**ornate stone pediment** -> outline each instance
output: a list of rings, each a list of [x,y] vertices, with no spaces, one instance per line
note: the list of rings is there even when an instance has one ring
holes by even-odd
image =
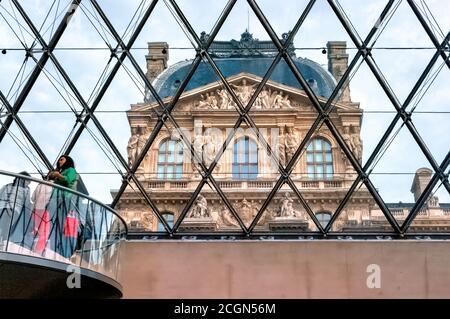
[[[296,111],[300,110],[304,111],[313,109],[312,104],[305,92],[298,88],[291,87],[275,82],[268,80],[252,106],[252,111],[277,110],[289,110]],[[235,110],[236,106],[235,102],[220,80],[201,87],[200,87],[182,94],[175,107],[175,111],[194,111],[215,110],[220,111]],[[262,78],[252,74],[246,73],[241,73],[227,78],[231,87],[234,91],[236,95],[245,107],[254,93]],[[159,104],[155,102],[151,104],[134,105],[131,111],[142,112],[148,111],[154,108],[159,108]],[[335,106],[338,111],[353,111],[358,110],[358,104],[348,104],[336,103]],[[168,104],[172,99],[167,98],[162,101]],[[326,103],[326,99],[318,98],[321,103]]]

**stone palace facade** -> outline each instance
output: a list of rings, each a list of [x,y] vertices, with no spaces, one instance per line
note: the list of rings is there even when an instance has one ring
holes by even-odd
[[[317,117],[317,113],[285,62],[282,59],[252,106],[250,114],[258,129],[257,133],[244,123],[237,130],[233,129],[239,117],[235,104],[218,76],[206,61],[201,62],[171,114],[191,142],[196,155],[208,168],[220,151],[221,157],[212,174],[215,180],[246,226],[250,224],[279,177],[278,162],[285,166],[296,151],[299,144]],[[167,120],[138,170],[139,179],[170,226],[177,220],[201,180],[198,170],[198,162],[180,138],[171,123]],[[291,178],[308,205],[324,228],[345,196],[356,177],[354,169],[324,124],[314,134],[292,171]],[[218,67],[245,107],[273,60],[276,50],[271,41],[259,41],[246,31],[239,40],[213,42],[210,51]],[[274,231],[317,231],[316,227],[302,203],[286,183],[276,194],[259,221],[255,230]],[[238,229],[239,224],[212,186],[206,183],[180,226],[180,231],[222,231]],[[327,43],[328,70],[312,60],[296,57],[292,46],[288,51],[303,75],[321,101],[325,103],[347,66],[346,42]],[[169,48],[166,42],[150,43],[147,57],[147,75],[164,102],[168,104],[188,72],[193,60],[179,62],[168,67]],[[378,229],[387,231],[390,226],[368,190],[362,185],[352,196],[331,229],[339,231]],[[335,102],[330,117],[357,159],[362,162],[363,141],[360,136],[363,114],[359,103],[353,101],[347,84]],[[155,111],[161,108],[149,92],[143,103],[133,104],[127,114],[131,129],[128,151],[129,162],[133,163],[158,120]],[[116,208],[128,223],[131,231],[164,231],[163,227],[136,188],[131,185],[122,196]],[[432,197],[412,224],[412,230],[450,230],[450,204],[439,204],[438,198]],[[432,176],[431,170],[423,168],[417,171],[411,190],[417,199]],[[405,219],[413,203],[387,204],[398,221]],[[232,137],[226,149],[222,150],[223,143],[231,133]],[[269,153],[265,142],[257,136],[263,136],[273,151]]]

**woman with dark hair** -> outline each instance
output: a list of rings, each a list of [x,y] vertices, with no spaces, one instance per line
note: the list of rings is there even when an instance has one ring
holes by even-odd
[[[28,231],[27,229],[31,216],[31,210],[30,191],[29,187],[30,181],[24,178],[16,177],[12,183],[7,184],[0,189],[0,246],[2,245],[3,241],[8,240],[15,243],[28,246],[32,244],[28,240],[29,236],[26,236]],[[26,172],[21,172],[18,174],[25,176],[31,176]]]
[[[73,193],[55,187],[49,205],[49,212],[51,216],[52,226],[52,230],[50,234],[50,240],[52,249],[68,259],[75,249],[76,240],[78,235],[77,230],[80,224],[79,214],[77,212],[77,208],[75,204],[77,197],[73,198]],[[48,174],[48,179],[56,181],[53,183],[76,190],[77,175],[73,159],[67,155],[62,155],[58,160],[56,170],[52,171]]]
[[[75,169],[74,161],[70,156],[66,155],[62,155],[58,160],[57,165],[57,169],[49,173],[48,178],[51,180],[55,180],[55,183],[62,186],[73,189],[77,178],[77,173]]]

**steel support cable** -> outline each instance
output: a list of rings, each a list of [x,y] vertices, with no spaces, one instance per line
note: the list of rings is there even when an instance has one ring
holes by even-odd
[[[12,12],[14,16],[14,19],[18,26],[23,39],[23,44],[24,42],[25,46],[23,46],[28,48],[25,37],[22,31],[22,27],[25,31],[26,30],[19,21],[15,12],[14,8],[11,4],[11,2],[9,2],[9,4],[11,8]]]
[[[183,141],[187,147],[191,151],[191,155],[199,164],[201,168],[200,173],[206,172],[206,168],[202,162],[198,160],[198,156],[193,149],[190,141],[186,141],[185,135],[171,115],[170,113],[173,109],[182,92],[198,66],[201,60],[199,56],[193,61],[193,66],[180,87],[172,99],[171,105],[167,109],[160,99],[145,75],[141,70],[130,53],[129,57],[142,79],[145,81],[147,86],[155,97],[163,110],[167,110],[165,114],[172,123]],[[202,187],[206,181],[207,177],[205,175],[196,190],[181,215],[182,216],[192,204]],[[225,203],[228,208],[235,217],[240,223],[240,220],[234,208],[224,195],[219,192],[219,195]],[[208,48],[211,44],[213,39],[217,33],[217,29],[212,32],[210,36],[209,42],[206,43],[205,48]],[[155,127],[154,132],[158,133],[161,127],[161,120],[159,120]],[[152,143],[156,135],[157,134],[152,134],[147,142],[148,146]],[[227,6],[227,11],[229,12],[236,1],[230,1]],[[224,24],[225,17],[221,15],[218,25]],[[139,157],[134,165],[137,167],[142,159]],[[141,152],[141,155],[145,155],[147,144]],[[193,37],[198,40],[198,38],[194,32]],[[177,229],[175,224],[172,232]],[[245,224],[240,226],[245,230]],[[209,180],[213,180],[211,176]],[[180,217],[177,221],[181,221]],[[122,186],[121,190],[123,190]]]
[[[303,153],[303,149],[306,144],[311,138],[316,127],[320,125],[322,119],[319,117],[313,124],[310,130],[300,144],[296,152],[288,165],[286,169],[288,178],[287,179],[288,183],[300,199],[302,201],[303,205],[309,214],[312,215],[313,220],[316,220],[315,216],[307,204],[303,202],[304,200],[294,183],[289,176],[294,166],[292,163],[295,163],[297,158]],[[344,81],[349,73],[352,69],[356,63],[359,57],[360,53],[359,52],[352,62],[339,83],[328,100],[324,108],[326,112],[330,112],[334,106],[330,108],[329,105],[333,102],[339,91],[345,82]],[[260,209],[261,214],[262,214],[273,197],[278,190],[282,185],[281,178],[279,180]],[[322,232],[322,228],[320,224],[315,226]],[[258,215],[255,219],[255,222],[259,217]],[[309,2],[311,6],[314,2]]]
[[[153,0],[152,4],[148,8],[145,15],[142,19],[138,27],[130,38],[126,46],[126,50],[122,52],[118,60],[123,61],[127,56],[127,49],[131,48],[139,34],[153,10],[156,5],[158,0]],[[91,112],[94,112],[98,106],[118,71],[120,67],[120,63],[116,62],[113,68],[104,83],[95,99],[92,103]],[[65,153],[70,153],[76,142],[79,138],[84,128],[82,125],[77,131],[67,147]],[[90,114],[86,114],[83,120],[83,123],[87,124],[91,117]]]
[[[382,24],[378,29],[373,41],[369,46],[372,50],[387,49],[383,47],[374,48],[376,42],[384,31],[387,26],[398,9],[401,3],[401,0],[399,1],[397,1],[395,5],[386,18],[382,21],[380,21],[380,24]]]
[[[364,171],[361,171],[359,167],[359,163],[354,161],[352,158],[352,154],[345,146],[345,142],[342,140],[338,130],[334,126],[332,122],[326,121],[327,126],[331,130],[333,134],[337,139],[339,144],[341,144],[341,147],[346,154],[356,171],[359,171],[358,177],[351,189],[349,191],[336,212],[333,216],[336,219],[340,211],[344,206],[349,197],[354,193],[355,188],[360,179],[364,177]],[[369,179],[363,178],[364,182],[377,203],[378,203],[380,207],[384,207],[383,211],[384,211],[387,218],[393,228],[396,229],[398,228],[395,220],[389,214],[388,210],[383,201],[372,184]],[[331,220],[327,227],[326,231],[328,231],[334,221],[335,220]]]
[[[400,110],[399,103],[391,93],[388,88],[382,80],[380,76],[378,71],[372,62],[370,55],[366,59],[372,71],[376,77],[378,81],[398,112],[394,120],[391,125],[385,133],[381,141],[384,141],[387,137],[388,133],[392,131],[393,127],[400,117],[401,112],[404,112],[404,108],[407,104],[406,101],[403,109]],[[408,128],[412,134],[417,143],[435,169],[436,171],[436,166],[432,161],[432,157],[430,158],[429,152],[420,139],[417,135],[413,128],[406,122]],[[349,33],[353,41],[358,47],[362,47],[359,43],[357,38],[351,33],[346,20],[335,10],[334,2],[329,1],[338,16],[339,19]],[[420,80],[422,80],[431,67],[429,65],[422,75]],[[418,88],[418,82],[411,93],[412,95]],[[432,59],[432,63],[436,62]],[[437,55],[433,58],[436,59]]]
[[[108,32],[110,37],[112,35],[107,31],[104,27],[98,18],[95,12],[95,10],[92,14],[91,11],[88,7],[83,4],[82,3],[81,8],[83,12],[97,32],[100,36],[107,46],[109,50],[112,50],[112,46],[110,42],[107,40],[109,39],[107,34]],[[88,16],[84,10],[86,10],[91,15],[92,19],[95,19],[100,27],[103,34],[103,36]],[[92,6],[91,2],[88,3]]]
[[[369,56],[366,60],[368,64],[372,71],[375,75],[380,84],[395,108],[401,115],[402,119],[419,147],[435,171],[439,170],[439,167],[434,157],[421,137],[419,133],[415,129],[412,125],[409,115],[405,112],[401,106],[401,104],[396,97],[394,93],[384,78],[381,71],[375,61]]]
[[[71,112],[75,114],[76,117],[77,115],[77,110],[72,106],[73,104],[66,99],[66,98],[60,90],[62,89],[69,97],[70,100],[71,93],[65,88],[63,84],[56,79],[48,70],[46,70],[44,66],[40,65],[39,61],[36,58],[32,57],[32,58],[35,62],[41,69],[41,70],[55,89],[71,110]],[[58,88],[56,84],[52,81],[55,81],[62,88]]]
[[[12,95],[12,97],[14,100],[14,102],[17,98],[17,93],[20,89],[23,83],[23,76],[25,72],[26,65],[28,60],[28,57],[26,56],[23,61],[21,66],[15,77],[13,82],[6,95],[6,98],[9,98],[9,96],[15,84],[19,77],[20,75],[20,78],[18,86],[16,90]],[[4,107],[0,108],[0,112],[5,108],[2,108]]]
[[[445,186],[446,181],[448,185],[448,177],[446,178],[444,173],[447,167],[450,163],[450,153],[449,151],[440,166],[438,171],[435,171],[434,175],[419,197],[408,215],[405,220],[402,226],[402,232],[406,232],[424,204],[428,199],[432,191],[440,179]]]
[[[286,55],[285,59],[288,65],[297,79],[303,87],[316,110],[326,119],[326,124],[341,147],[354,168],[361,173],[363,173],[358,162],[343,140],[339,132],[335,127],[333,123],[329,121],[327,116],[324,112],[324,109],[311,89],[295,65],[291,57]],[[261,11],[255,1],[249,0],[250,5],[260,21],[261,21],[264,27],[273,41],[280,50],[281,47],[281,43],[262,12]],[[385,207],[384,203],[369,180],[365,180],[366,185],[374,198],[381,206]],[[387,216],[388,219],[391,225],[394,229],[399,229],[398,225],[392,217]],[[391,0],[383,11],[382,16],[385,17],[393,3]],[[369,38],[372,37],[376,30],[377,26],[371,31]],[[302,140],[302,144],[306,144],[306,137]],[[320,123],[317,119],[313,126]],[[291,161],[288,165],[293,165],[294,161]],[[255,222],[260,216],[257,216],[254,221]],[[299,151],[298,149],[296,154],[293,156],[298,155]],[[389,214],[387,209],[383,210]],[[304,148],[304,145],[299,146]],[[325,229],[326,233],[329,230]],[[286,167],[290,169],[292,167]]]
[[[238,107],[237,110],[241,117],[235,125],[235,128],[239,126],[243,119],[251,126],[251,121],[245,118],[245,109],[241,102],[227,82],[215,63],[208,54],[207,49],[203,49],[202,52],[203,57],[206,57],[216,73],[221,79],[227,90]],[[222,155],[222,151],[218,153],[208,169],[205,172],[205,168],[201,167],[203,171],[217,192],[238,222],[243,230],[248,235],[249,233],[245,225],[241,225],[241,220],[237,213],[234,212],[234,209],[228,199],[215,181],[212,175],[212,172],[217,163],[218,159]],[[171,1],[172,6],[180,18],[199,46],[202,47],[202,44],[191,26],[180,9],[174,1]],[[174,230],[176,230],[190,207],[193,201],[200,192],[206,182],[206,178],[204,178],[192,195],[189,203],[185,207],[178,220],[176,225],[174,225]],[[230,134],[224,144],[223,148],[231,141],[232,135]],[[211,36],[205,46],[207,48],[212,42]],[[272,71],[277,63],[272,63],[270,70]],[[255,92],[253,95],[253,102],[256,98],[255,96],[260,92]],[[258,89],[261,90],[264,83],[260,83]],[[249,107],[252,103],[252,98],[249,103]],[[192,148],[192,144],[187,146]],[[268,78],[266,75],[266,81]]]
[[[43,164],[49,169],[52,167],[50,162],[31,134],[21,120],[18,115],[13,112],[13,108],[10,106],[8,101],[1,91],[0,92],[0,99],[9,113],[9,116],[11,116],[18,126],[22,134],[22,137],[25,137],[37,153],[39,156]],[[3,124],[2,127],[6,127]]]
[[[422,0],[423,5],[426,7],[437,27],[439,32],[443,39],[445,36],[445,35],[439,24],[435,18],[434,14],[432,12],[426,2]]]
[[[102,40],[103,40],[110,51],[112,51],[113,50],[111,45],[108,40],[106,36],[104,37],[97,27],[92,21],[88,14],[87,15],[84,9],[85,7],[88,12],[90,11],[82,4],[80,4],[80,8],[81,10],[84,14]],[[96,19],[94,16],[93,19]],[[102,29],[101,23],[100,26]]]
[[[373,47],[371,51],[382,50],[434,50],[437,49],[433,46],[429,47],[421,46],[404,46],[400,47],[394,46],[385,46],[381,47]],[[102,51],[106,50],[110,51],[109,47],[66,47],[68,46],[62,47],[62,46],[54,49],[54,51]],[[292,49],[300,51],[313,50],[318,50],[322,51],[325,47],[321,46],[322,47],[292,47]],[[26,48],[14,47],[0,47],[3,49],[10,51],[19,51],[26,50]],[[171,47],[171,50],[192,50],[192,47]],[[133,50],[148,50],[148,47],[133,47]],[[349,51],[358,50],[356,47],[347,46],[349,47],[345,48]],[[259,47],[253,46],[248,46],[247,49],[256,49]],[[223,48],[220,50],[227,51],[232,51],[233,49]],[[276,50],[275,48],[271,50]],[[275,55],[277,53],[274,51]]]
[[[38,114],[43,113],[73,113],[72,111],[66,110],[24,110],[19,113],[23,114],[27,114],[34,113]],[[433,110],[424,111],[416,110],[413,114],[450,114],[450,111],[431,111]],[[397,114],[397,111],[383,111],[369,110],[365,110],[363,114]],[[97,114],[104,113],[127,113],[127,110],[97,110],[95,113]],[[120,108],[120,105],[108,105],[104,108]],[[148,113],[146,114],[154,113],[154,109],[150,111],[142,111],[143,114]],[[53,105],[49,105],[49,108],[56,108],[59,106]],[[422,108],[430,108],[434,106],[425,105],[427,106],[422,106]]]
[[[62,11],[58,13],[59,9],[60,0],[58,0],[58,7],[56,11],[55,10],[55,15],[52,24],[49,25],[43,32],[39,31],[42,36],[45,36],[50,29],[50,39],[53,35],[54,27],[55,23],[64,13],[71,5],[71,3],[67,3],[61,10]],[[59,50],[59,48],[55,48],[52,50]],[[33,36],[34,38],[36,37],[31,34],[29,35]]]
[[[43,27],[49,16],[56,1],[57,0],[53,0],[53,1],[44,19],[44,20],[41,25],[39,29],[39,32],[41,32]],[[30,49],[33,49],[36,43],[36,39],[35,38],[30,46]],[[54,26],[55,21],[54,19],[53,24]],[[58,4],[59,2],[59,0],[58,0]]]
[[[428,23],[435,31],[435,33],[439,34],[443,39],[445,36],[442,30],[436,20],[433,14],[429,8],[425,1],[421,0],[420,2],[422,6],[422,11],[429,23]],[[432,19],[432,21],[428,15],[428,12],[430,15]]]
[[[349,26],[354,34],[361,40],[362,43],[362,40],[358,32],[349,18],[346,12],[341,5],[339,1],[340,0],[335,0],[335,3],[337,8],[342,15],[349,23]]]
[[[188,40],[190,41],[192,46],[195,50],[197,44],[193,43],[198,41],[196,41],[197,36],[194,37],[194,40],[192,39],[191,38],[188,30],[186,30],[186,25],[184,25],[180,20],[179,22],[179,17],[173,10],[175,9],[170,6],[174,3],[171,3],[171,5],[168,4],[167,0],[163,0],[164,4],[165,4],[169,11],[172,15],[177,23],[178,24]],[[194,34],[195,36],[195,31]]]
[[[118,199],[125,190],[129,183],[129,179],[133,179],[139,189],[145,200],[149,205],[166,230],[170,233],[170,227],[165,219],[161,215],[157,207],[150,198],[141,184],[134,175],[134,174],[144,157],[145,153],[148,149],[150,144],[150,140],[154,139],[162,126],[161,117],[146,144],[144,146],[140,156],[134,164],[127,176],[123,178],[123,183],[111,205],[114,207]],[[157,3],[157,1],[153,1],[147,10],[145,15],[141,21],[128,42],[129,43],[125,46],[106,16],[96,2],[93,1],[95,7],[106,24],[109,29],[114,33],[114,36],[119,43],[123,50],[120,59],[121,62],[128,56],[132,62],[136,63],[129,52],[129,51],[137,37]],[[108,78],[107,84],[109,84],[120,66],[120,63],[116,63],[115,68]],[[159,102],[162,103],[162,101],[158,100],[158,96],[154,90],[152,92]],[[183,90],[186,83],[179,88],[179,91]],[[101,93],[106,90],[107,86],[105,85]],[[141,71],[140,68],[135,66],[137,70]],[[96,102],[99,98],[93,103],[96,108]],[[154,89],[150,85],[150,90]],[[88,116],[85,120],[89,120]],[[81,133],[80,129],[77,133]],[[195,64],[192,69],[195,69]],[[192,70],[190,75],[192,77]],[[178,100],[179,94],[177,98]]]
[[[399,133],[406,123],[402,122],[398,128],[394,133],[389,136],[389,140],[386,140],[385,142],[380,148],[373,160],[367,168],[367,174],[369,175],[373,174],[373,170],[377,165],[384,155]]]
[[[112,53],[110,58],[105,69],[96,85],[91,95],[88,100],[88,105],[91,101],[91,99],[94,95],[95,88],[97,88],[98,83],[99,83],[102,76],[105,76],[103,80],[102,84],[105,82],[106,78],[106,68],[109,68],[110,62],[112,61],[113,57],[117,57],[115,53],[119,46],[117,43],[114,49],[111,48],[113,47],[108,45],[108,48]],[[94,9],[94,13],[90,13],[90,12],[87,7],[86,9],[97,21],[101,27],[103,31],[104,35],[105,34],[105,29],[103,25],[100,21],[97,15],[97,13]],[[108,29],[106,29],[106,31],[110,36],[114,37]],[[101,87],[100,85],[97,90],[97,92],[99,92]],[[131,20],[129,24],[126,28],[128,29],[131,23]],[[139,7],[138,8],[142,6],[143,1],[141,1],[141,3]],[[133,18],[135,16],[138,9],[134,13]],[[92,25],[93,24],[91,20],[89,19]],[[90,1],[91,6],[93,6],[91,2]],[[120,60],[118,61],[122,64]],[[94,16],[95,13],[95,18]]]
[[[141,0],[141,1],[138,7],[134,12],[134,13],[124,32],[121,37],[121,39],[126,39],[124,38],[129,35],[127,34],[132,31],[135,26],[136,28],[136,26],[142,15],[143,10],[145,7],[146,0]],[[139,10],[140,12],[136,19],[135,25],[131,29],[130,27],[135,18],[138,13]],[[111,35],[114,37],[112,34]]]
[[[21,73],[22,73],[22,75],[19,82],[18,89],[13,93],[13,97],[19,89],[23,82],[23,75],[25,72],[24,70],[28,61],[28,56],[25,56],[25,57],[14,79],[7,93],[6,92],[6,97],[9,98],[9,96],[17,81]],[[0,108],[0,112],[2,109],[4,108]]]
[[[63,88],[64,92],[67,96],[67,100],[70,104],[70,108],[74,113],[76,117],[78,113],[78,112],[76,109],[76,108],[73,103],[70,92],[69,92],[65,86],[64,82],[62,81],[61,76],[54,64],[51,64],[58,78],[58,82],[57,83]],[[50,71],[48,70],[47,71],[50,75]]]
[[[106,81],[108,72],[110,68],[111,63],[113,59],[113,56],[110,56],[110,57],[102,72],[93,89],[89,97],[88,96],[87,104],[90,105],[91,105],[92,99],[96,96],[97,96],[105,82]]]
[[[75,13],[77,7],[80,0],[72,0],[72,5],[66,13],[63,19],[59,25],[57,30],[54,35],[50,40],[49,45],[49,50],[44,52],[40,59],[40,65],[44,65],[48,61],[49,55],[53,49],[59,41],[67,26],[67,22],[69,21],[71,16]],[[26,83],[19,96],[13,108],[13,113],[17,114],[39,76],[41,71],[40,67],[35,66],[32,73],[28,78]],[[13,119],[11,114],[5,121],[3,126],[0,131],[0,144],[6,133],[7,128],[12,124]]]
[[[406,109],[418,95],[428,80],[431,71],[436,62],[439,57],[439,52],[436,52],[421,75],[402,106],[402,110],[406,110]],[[380,141],[378,145],[375,149],[379,148],[381,153],[383,148],[382,143],[384,144],[388,137],[390,133],[400,118],[400,114],[397,112],[393,112],[397,114],[386,131],[384,137]],[[369,163],[369,167],[375,167],[377,164],[372,165],[371,162],[379,162],[376,159],[378,155],[372,154],[371,158],[367,161],[366,168]],[[400,129],[405,125],[403,121],[400,128],[399,128],[391,139],[392,140],[398,133]],[[443,45],[448,40],[444,39]],[[448,39],[450,36],[450,31],[447,37]],[[371,169],[370,173],[374,174]],[[387,143],[390,144],[390,142]]]
[[[122,177],[123,173],[120,168],[119,164],[120,164],[114,156],[114,155],[108,147],[106,142],[101,140],[102,139],[96,135],[91,129],[87,125],[86,129],[103,152],[108,159],[113,165]]]
[[[22,87],[25,81],[24,80],[24,76],[25,70],[28,60],[28,56],[25,56],[25,58],[23,67],[23,69],[21,65],[22,72],[20,69],[18,75],[17,73],[18,77],[20,72],[20,80],[18,85],[17,88],[14,93],[11,97],[14,102],[12,103],[16,103],[18,96],[20,88]],[[9,92],[12,90],[14,83],[13,83],[9,91],[7,92]],[[32,73],[28,73],[27,75],[31,74]],[[16,81],[16,80],[17,79],[13,80]]]
[[[144,84],[139,82],[139,78],[137,78],[137,76],[131,72],[131,71],[125,64],[121,62],[121,65],[133,83],[138,90],[145,99],[145,93],[143,89],[142,88],[146,85]]]
[[[57,161],[63,153],[62,151],[65,147],[69,141],[78,125],[78,121],[75,121],[74,125],[73,125],[71,130],[68,135],[63,145],[57,155],[53,164],[54,167],[56,167]]]
[[[124,47],[125,46],[120,38],[117,33],[109,22],[99,6],[94,2],[95,5],[100,14],[105,21],[107,21],[108,27],[113,31],[115,38],[119,41],[120,45],[120,46]],[[132,55],[128,52],[129,57],[133,64],[133,65],[143,79],[148,82],[148,80],[137,65],[137,64]],[[164,103],[159,98],[157,94],[154,90],[150,83],[146,83],[151,91],[152,91],[152,93],[158,101],[162,109],[166,109]],[[182,91],[187,83],[187,78],[182,86],[184,86],[179,88],[178,92],[175,97],[177,100],[180,96]],[[171,109],[173,109],[175,102],[175,98],[172,102]],[[190,73],[193,74],[193,68]],[[139,165],[135,162],[135,166]],[[170,118],[170,115],[167,115],[168,118]],[[143,150],[142,154],[146,153]],[[197,63],[199,61],[198,57],[197,59]],[[161,113],[160,116],[162,115]]]
[[[430,74],[432,68],[439,57],[439,51],[437,51],[430,61],[429,63],[416,83],[414,87],[411,91],[402,107],[402,110],[405,110],[413,100],[419,90],[419,88],[423,88],[423,84]],[[395,112],[397,113],[389,128],[386,131],[385,136],[381,140],[378,146],[380,146],[381,141],[385,141],[385,137],[388,138],[388,132],[390,132],[400,118],[399,112]],[[448,37],[450,37],[450,31],[446,38],[441,45],[445,45]],[[394,135],[393,139],[398,132],[405,123],[402,122],[401,126]],[[370,163],[373,160],[369,159],[366,163]],[[370,172],[371,175],[376,174],[371,171]],[[375,156],[374,159],[375,162]]]
[[[96,117],[92,114],[90,109],[79,92],[74,85],[57,60],[50,51],[49,56],[52,61],[56,66],[63,77],[75,95],[76,95],[77,99],[86,111],[86,112],[90,114],[95,124],[102,135],[107,142],[110,147],[114,152],[116,156],[121,162],[124,167],[128,170],[128,165],[123,158],[121,154],[117,149],[114,144],[111,140],[106,132],[98,121]],[[21,6],[17,2],[17,0],[13,0],[18,9],[21,13],[25,20],[32,30],[36,35],[44,48],[48,48],[48,46],[37,31],[32,22],[25,14]]]
[[[60,0],[58,0],[57,6],[55,12],[55,14],[53,18],[53,23],[51,24],[50,37],[53,35],[54,27],[58,17],[59,8],[60,4]],[[47,32],[44,32],[44,36],[45,34]]]
[[[6,132],[7,132],[10,136],[13,141],[18,147],[29,161],[41,175],[42,176],[44,176],[43,172],[41,170],[36,164],[30,157],[29,155],[32,154],[30,155],[34,157],[36,156],[32,153],[34,152],[27,152],[22,149],[27,147],[26,146],[16,137],[14,133],[13,134],[9,128]],[[0,118],[0,125],[3,126],[4,126],[4,124],[2,120]],[[34,159],[37,160],[37,158]]]
[[[0,10],[0,14],[11,30],[22,45],[25,49],[25,50],[27,49],[27,45],[26,45],[15,31],[15,30],[11,25],[9,22],[1,12]],[[0,8],[2,8],[11,16],[9,12],[0,4]],[[13,19],[14,21],[14,18]]]
[[[436,49],[439,50],[439,53],[446,63],[449,69],[450,69],[450,61],[449,57],[445,52],[445,48],[447,47],[448,49],[448,37],[446,40],[445,45],[440,45],[440,44],[437,38],[435,37],[430,28],[424,19],[414,1],[410,0],[407,0],[408,3],[421,24],[424,29],[431,40]]]
[[[445,62],[442,62],[440,65],[430,77],[424,84],[421,88],[420,92],[417,93],[420,93],[416,95],[416,100],[412,107],[410,111],[410,114],[416,114],[415,110],[426,94],[431,87],[431,86],[435,81],[437,77],[438,76],[445,65]],[[426,88],[424,87],[427,86]]]
[[[117,164],[110,155],[113,155],[107,147],[100,139],[101,138],[97,137],[95,133],[87,126],[86,125],[86,129],[97,144],[110,162],[112,163],[114,167],[121,176],[123,176],[123,173],[120,168]],[[109,156],[108,154],[109,152]]]
[[[244,119],[248,126],[253,129],[256,136],[261,140],[261,136],[259,136],[257,128],[255,130],[256,125],[253,122],[246,114],[250,109],[256,99],[257,95],[259,94],[262,89],[264,84],[268,79],[271,73],[275,67],[281,57],[280,52],[275,59],[264,77],[262,81],[257,88],[245,109],[243,107],[240,101],[236,96],[233,89],[229,85],[217,66],[206,51],[205,56],[208,58],[209,62],[214,69],[217,75],[220,77],[228,92],[232,97],[235,103],[239,106],[238,111],[241,115],[240,120],[235,124],[235,128],[239,126]],[[290,36],[289,36],[286,44],[286,48],[293,38],[298,29],[309,11],[314,3],[314,1],[310,1],[310,2],[294,28],[294,29]],[[217,158],[222,154],[218,154],[212,164],[212,167],[210,167],[209,172],[214,167],[217,162]],[[233,136],[231,133],[224,144],[224,148],[229,143]],[[266,148],[269,154],[272,155],[270,147],[266,141]],[[275,162],[279,165],[279,169],[283,170],[284,168],[280,165],[279,161],[275,160]],[[216,189],[219,193],[221,192],[220,187],[217,186]],[[181,10],[177,13],[182,16]],[[315,216],[312,216],[313,220],[315,219]],[[264,142],[265,140],[263,137],[262,139]],[[277,189],[276,185],[274,189]],[[320,223],[319,226],[320,229]]]
[[[6,98],[0,90],[0,99],[9,113],[13,118],[18,126],[23,138],[28,141],[37,153],[39,155],[41,163],[49,169],[52,165],[45,155],[28,130],[19,117],[14,113],[12,108],[9,104],[7,97]],[[19,87],[20,88],[23,82],[23,76],[25,68],[23,68],[22,75],[20,80]],[[36,158],[31,150],[27,144],[27,150]],[[28,60],[26,56],[24,63]],[[35,167],[37,166],[32,163]],[[20,70],[18,74],[19,76]],[[15,80],[16,82],[17,76]],[[42,171],[37,170],[40,172]],[[43,176],[45,175],[40,174]]]

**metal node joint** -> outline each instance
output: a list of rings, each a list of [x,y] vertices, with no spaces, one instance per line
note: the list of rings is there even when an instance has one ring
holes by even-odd
[[[372,55],[371,52],[371,48],[365,47],[361,47],[360,52],[361,50],[361,53],[363,56],[365,58]]]
[[[409,112],[404,111],[406,110],[401,110],[399,114],[404,122],[407,123],[407,122],[411,122],[411,113]]]

